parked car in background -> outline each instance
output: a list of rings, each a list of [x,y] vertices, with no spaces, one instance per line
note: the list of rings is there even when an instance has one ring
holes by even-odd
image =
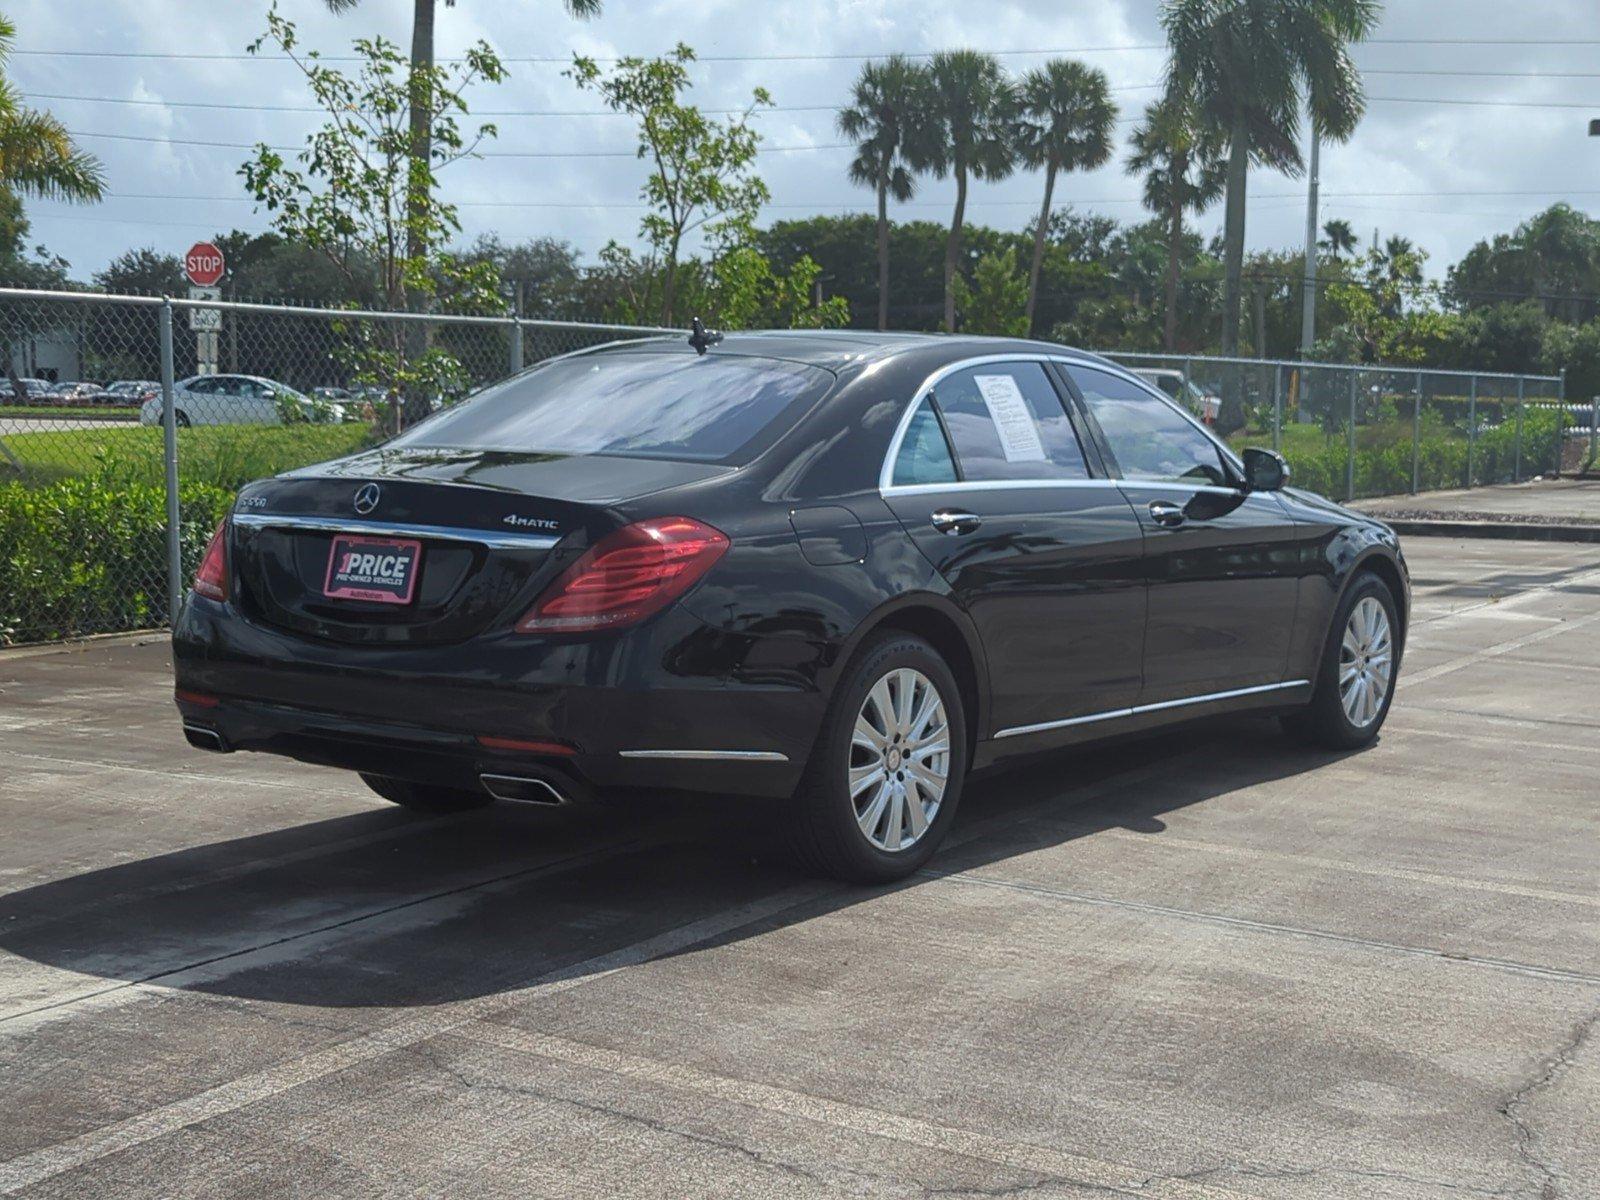
[[[187,378],[175,384],[173,397],[175,422],[180,427],[203,425],[314,423],[337,423],[345,418],[342,409],[317,401],[290,387],[266,378],[244,375],[201,375]],[[160,425],[162,421],[162,397],[158,394],[141,405],[139,420],[143,425]]]
[[[53,385],[50,381],[32,377],[20,377],[11,380],[11,387],[4,395],[5,400],[13,403],[24,404],[40,403],[49,393]]]
[[[110,403],[135,405],[159,396],[161,389],[160,381],[138,380],[119,380],[109,384],[104,391]]]
[[[1220,408],[1220,398],[1200,388],[1182,371],[1174,369],[1134,368],[1133,373],[1160,389],[1167,396],[1180,404],[1207,424],[1215,422]]]
[[[101,402],[106,395],[105,390],[100,384],[89,381],[62,381],[51,388],[44,398],[48,403],[72,406],[85,406]]]
[[[508,378],[369,451],[246,485],[212,538],[173,631],[176,697],[189,743],[210,751],[257,750],[355,770],[384,799],[430,813],[474,809],[495,799],[555,805],[633,789],[763,797],[806,866],[863,883],[901,878],[925,864],[952,823],[968,769],[1199,716],[1276,711],[1298,738],[1345,751],[1371,743],[1384,723],[1400,664],[1411,588],[1395,534],[1379,521],[1295,488],[1272,450],[1235,451],[1159,391],[1110,361],[1052,344],[1008,339],[809,331],[731,334],[718,345],[702,333],[583,350]]]

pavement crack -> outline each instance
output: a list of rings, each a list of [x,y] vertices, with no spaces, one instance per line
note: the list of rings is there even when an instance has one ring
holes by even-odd
[[[1549,1160],[1540,1152],[1538,1135],[1524,1110],[1535,1096],[1552,1088],[1571,1066],[1600,1021],[1599,1009],[1575,1025],[1566,1041],[1547,1059],[1534,1077],[1513,1091],[1497,1106],[1497,1110],[1512,1126],[1515,1146],[1519,1156],[1536,1175],[1539,1185],[1538,1200],[1558,1200],[1562,1176],[1557,1164]]]

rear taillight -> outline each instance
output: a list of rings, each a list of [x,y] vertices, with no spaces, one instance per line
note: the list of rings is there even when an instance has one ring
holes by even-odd
[[[601,539],[557,577],[515,628],[522,633],[565,633],[607,630],[633,624],[663,609],[693,586],[728,549],[729,539],[717,530],[688,517],[668,517],[636,522]]]
[[[196,594],[218,601],[226,600],[228,592],[225,549],[227,522],[226,517],[217,527],[209,542],[193,583],[193,590]]]

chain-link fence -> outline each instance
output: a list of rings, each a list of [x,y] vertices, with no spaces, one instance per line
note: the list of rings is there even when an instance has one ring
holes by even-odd
[[[0,289],[0,332],[9,374],[0,387],[0,645],[164,625],[215,526],[244,482],[355,451],[511,372],[550,356],[610,341],[674,331],[641,327],[518,320],[509,317],[419,316],[236,303]],[[1116,355],[1210,421],[1235,445],[1266,444],[1282,449],[1300,485],[1343,498],[1516,480],[1562,469],[1561,450],[1581,421],[1594,438],[1594,408],[1566,409],[1559,379],[1144,355]],[[385,373],[396,360],[408,364],[403,386]]]
[[[518,320],[508,317],[416,316],[236,303],[0,290],[0,335],[9,376],[0,386],[0,645],[162,626],[238,487],[253,479],[351,453],[485,385],[547,357],[606,342],[672,331],[639,327]]]
[[[1513,482],[1572,470],[1595,456],[1593,405],[1568,407],[1561,376],[1516,375],[1126,353],[1108,355],[1143,375],[1216,428],[1233,446],[1270,446],[1286,456],[1296,485],[1344,500],[1403,493]]]

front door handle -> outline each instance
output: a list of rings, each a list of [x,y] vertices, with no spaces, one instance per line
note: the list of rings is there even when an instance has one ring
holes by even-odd
[[[1182,525],[1186,519],[1183,508],[1176,504],[1160,500],[1151,502],[1148,506],[1148,510],[1153,520],[1159,525],[1166,527],[1174,527]]]
[[[981,519],[978,515],[965,511],[949,509],[941,509],[933,512],[930,517],[932,525],[941,532],[953,536],[966,534],[974,531],[981,526]]]

